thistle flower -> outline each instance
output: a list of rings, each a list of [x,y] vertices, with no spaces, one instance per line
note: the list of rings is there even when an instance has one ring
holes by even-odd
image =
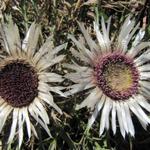
[[[114,134],[116,133],[117,120],[118,120],[121,134],[124,138],[126,134],[135,135],[135,131],[132,119],[132,113],[137,117],[144,129],[145,129],[150,122],[150,120],[144,110],[150,111],[150,105],[148,101],[150,97],[150,66],[149,62],[150,54],[150,49],[148,49],[150,42],[140,42],[143,38],[145,31],[141,29],[139,31],[139,24],[135,25],[135,21],[130,19],[132,18],[128,16],[121,28],[119,35],[116,41],[110,40],[109,36],[110,22],[110,18],[106,26],[103,17],[101,23],[102,31],[99,30],[99,24],[96,22],[94,22],[94,29],[97,38],[97,42],[94,41],[85,28],[83,24],[79,23],[79,25],[84,36],[86,43],[83,43],[76,39],[73,35],[69,35],[69,37],[75,44],[78,48],[78,51],[74,49],[71,49],[72,55],[77,58],[78,62],[73,62],[73,64],[65,64],[66,67],[75,71],[67,74],[66,77],[71,80],[76,84],[70,86],[70,90],[65,94],[69,95],[85,90],[89,89],[89,94],[82,103],[76,106],[77,110],[82,108],[86,106],[92,110],[93,110],[92,116],[89,119],[87,129],[90,129],[96,118],[100,112],[100,126],[99,135],[101,136],[106,128],[107,131],[111,127]],[[136,32],[138,34],[134,36]]]
[[[26,124],[27,132],[30,139],[32,131],[35,136],[38,136],[36,132],[35,128],[31,121],[32,118],[44,128],[50,137],[50,132],[48,126],[49,122],[49,118],[47,112],[46,113],[47,104],[54,108],[61,114],[63,113],[60,108],[55,104],[52,96],[51,91],[59,94],[63,96],[65,95],[61,91],[63,87],[57,86],[52,86],[51,82],[62,82],[63,80],[62,76],[52,72],[50,72],[50,68],[55,64],[60,62],[64,57],[64,55],[57,55],[58,52],[62,50],[65,46],[64,44],[52,49],[52,42],[49,37],[44,44],[38,51],[36,47],[37,47],[38,40],[40,33],[40,27],[37,23],[32,23],[26,35],[25,39],[21,42],[19,34],[18,27],[13,22],[11,17],[8,17],[8,23],[1,22],[0,31],[2,38],[5,51],[0,55],[0,123],[0,133],[4,125],[10,114],[12,114],[12,124],[8,141],[9,144],[12,143],[14,137],[17,131],[19,143],[19,149],[21,145],[23,140],[23,125]]]

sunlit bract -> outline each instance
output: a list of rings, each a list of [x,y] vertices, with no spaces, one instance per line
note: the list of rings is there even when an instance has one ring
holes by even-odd
[[[48,38],[44,44],[38,50],[37,45],[40,33],[41,33],[40,26],[34,22],[30,27],[28,31],[24,40],[20,40],[18,28],[13,22],[11,17],[7,17],[8,21],[7,23],[1,22],[0,26],[0,30],[2,41],[4,51],[1,50],[0,59],[0,132],[1,132],[9,116],[12,115],[12,123],[9,136],[8,143],[12,143],[15,135],[17,134],[19,142],[19,148],[21,146],[23,139],[23,126],[25,123],[29,139],[33,133],[36,137],[38,136],[34,125],[31,121],[33,119],[38,123],[45,129],[49,136],[51,136],[48,126],[49,122],[49,117],[46,111],[49,105],[59,112],[61,115],[62,113],[61,109],[55,104],[52,96],[51,91],[59,94],[64,97],[64,94],[60,91],[64,88],[60,86],[55,86],[50,83],[53,83],[62,82],[63,80],[62,76],[55,73],[51,71],[51,67],[56,64],[63,60],[64,55],[57,55],[61,50],[65,48],[65,44],[59,46],[54,48],[52,43],[51,38]]]
[[[108,130],[110,127],[115,135],[117,127],[117,122],[119,123],[120,131],[124,138],[126,134],[135,135],[135,131],[132,119],[132,113],[136,116],[145,130],[150,121],[148,116],[144,110],[150,111],[150,106],[149,102],[150,94],[150,63],[150,48],[149,50],[150,42],[142,42],[143,37],[145,32],[143,29],[139,29],[139,24],[135,24],[135,21],[130,18],[132,17],[127,17],[121,28],[119,35],[116,39],[110,39],[110,18],[106,25],[102,17],[101,24],[101,28],[100,30],[98,22],[94,22],[94,30],[97,40],[93,40],[93,39],[89,33],[85,28],[83,24],[79,23],[80,28],[84,36],[85,41],[77,40],[73,35],[69,35],[69,37],[74,43],[78,49],[71,49],[72,56],[76,58],[73,62],[73,64],[66,64],[64,66],[74,71],[67,74],[66,77],[76,83],[69,87],[71,89],[65,94],[69,95],[86,90],[88,90],[88,96],[84,99],[82,103],[76,106],[77,110],[82,108],[86,106],[91,109],[93,113],[89,120],[87,129],[91,128],[98,114],[100,114],[100,126],[99,135],[103,135],[104,129]]]

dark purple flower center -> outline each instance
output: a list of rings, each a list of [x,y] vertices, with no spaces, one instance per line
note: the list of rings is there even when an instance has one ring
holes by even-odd
[[[105,94],[109,97],[114,100],[125,100],[137,93],[138,89],[139,74],[137,69],[133,62],[133,60],[124,55],[120,53],[112,53],[105,55],[100,58],[99,59],[95,66],[95,70],[96,80],[98,85]]]
[[[5,66],[0,69],[0,96],[10,105],[14,107],[21,107],[29,105],[34,99],[38,94],[38,77],[36,72],[32,66],[28,64],[23,61],[15,60],[16,61],[11,61],[11,62],[6,64]]]

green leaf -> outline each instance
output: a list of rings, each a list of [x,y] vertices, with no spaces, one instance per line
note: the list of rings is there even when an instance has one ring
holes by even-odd
[[[57,144],[57,143],[55,139],[51,141],[49,146],[48,150],[56,150]]]

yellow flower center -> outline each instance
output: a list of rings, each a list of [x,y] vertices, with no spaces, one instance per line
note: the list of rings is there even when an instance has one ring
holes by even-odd
[[[117,64],[118,63],[114,64],[111,64],[107,65],[106,71],[105,69],[103,76],[104,74],[105,80],[106,80],[108,85],[112,90],[122,92],[120,91],[125,91],[129,89],[133,84],[132,72],[130,67],[120,63],[121,64]]]

